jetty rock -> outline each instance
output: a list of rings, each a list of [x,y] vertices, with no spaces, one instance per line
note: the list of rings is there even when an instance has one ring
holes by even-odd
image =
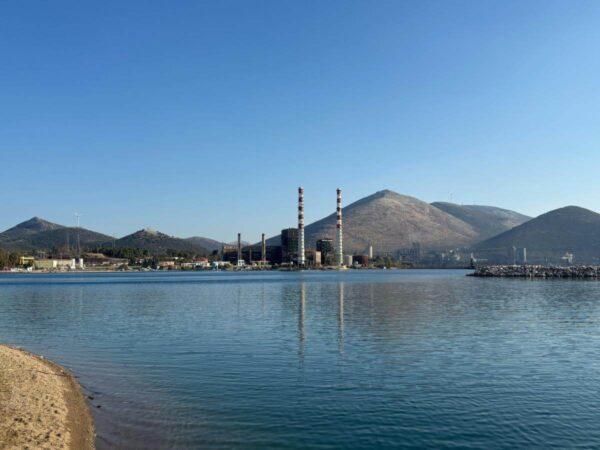
[[[600,279],[600,266],[570,266],[566,267],[558,266],[526,265],[496,265],[492,266],[485,266],[477,267],[470,276],[481,277],[518,278],[565,278],[588,279]]]

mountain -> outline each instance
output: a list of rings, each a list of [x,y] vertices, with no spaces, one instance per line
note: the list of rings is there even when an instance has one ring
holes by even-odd
[[[186,238],[185,240],[191,243],[196,246],[201,247],[211,252],[217,250],[221,250],[223,243],[209,238],[194,236],[195,237]]]
[[[144,229],[124,237],[115,241],[115,246],[121,248],[135,248],[148,250],[151,255],[165,255],[174,252],[183,252],[192,254],[203,255],[210,253],[207,249],[187,240],[169,236],[163,233],[154,230]]]
[[[355,202],[343,208],[344,231],[344,253],[365,252],[370,244],[376,253],[410,247],[413,242],[418,242],[424,248],[430,250],[444,249],[471,245],[477,241],[478,233],[471,225],[423,201],[388,190],[383,190]],[[306,246],[314,248],[317,238],[334,238],[336,233],[336,215],[335,213],[305,227]],[[268,241],[271,246],[280,243],[280,236],[276,236]]]
[[[65,227],[45,220],[38,217],[34,217],[13,227],[1,233],[0,234],[0,242],[15,241],[22,239],[24,239],[30,235],[44,231],[60,229]]]
[[[111,239],[110,237],[84,228],[67,227],[46,221],[37,217],[35,217],[27,221],[19,224],[0,234],[0,247],[13,251],[22,251],[64,249],[68,246],[72,250],[76,250],[78,234],[81,248],[94,246]]]
[[[513,262],[513,246],[519,248],[519,261],[521,257],[522,248],[526,248],[528,263],[545,262],[560,263],[563,255],[567,252],[573,253],[577,263],[597,263],[600,256],[600,214],[580,207],[570,206],[551,211],[503,233],[482,242],[473,247],[476,257],[485,258],[494,262]]]
[[[441,210],[472,226],[478,234],[481,241],[492,237],[511,229],[528,221],[531,217],[509,210],[490,206],[472,205],[460,205],[444,202],[435,202],[431,204]]]
[[[201,255],[210,253],[205,247],[197,242],[172,237],[162,233],[150,230],[142,230],[114,241],[112,237],[83,228],[67,227],[35,217],[7,230],[0,234],[0,248],[11,251],[28,251],[41,250],[45,251],[58,250],[65,253],[68,247],[72,253],[76,250],[78,240],[82,250],[98,247],[110,247],[114,246],[119,248],[128,247],[146,249],[151,255],[164,255],[171,252],[183,252]]]
[[[83,228],[69,227],[64,227],[59,229],[43,231],[32,235],[26,241],[28,245],[25,247],[22,246],[18,249],[31,250],[50,250],[54,248],[62,248],[68,246],[73,252],[77,247],[78,235],[79,237],[79,244],[82,249],[98,246],[113,239],[109,236]]]

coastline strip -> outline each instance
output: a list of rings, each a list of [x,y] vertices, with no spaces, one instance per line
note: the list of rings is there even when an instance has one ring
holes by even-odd
[[[25,351],[0,344],[0,449],[45,448],[49,449],[60,448],[83,450],[94,449],[94,430],[92,418],[84,396],[79,385],[71,373],[57,364]]]

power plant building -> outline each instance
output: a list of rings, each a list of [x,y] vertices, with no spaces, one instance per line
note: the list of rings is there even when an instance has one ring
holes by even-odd
[[[256,245],[252,245],[246,246],[241,249],[241,258],[245,263],[249,265],[254,263],[259,264],[263,264],[267,262],[271,264],[280,264],[282,261],[282,246],[264,246],[264,254],[266,258],[264,261],[262,260],[263,254],[263,249],[262,245],[258,244]],[[230,263],[234,265],[238,265],[238,252],[236,246],[226,246],[222,254],[222,260]]]
[[[354,255],[353,258],[353,264],[355,265],[359,265],[363,267],[367,267],[369,265],[370,259],[368,255],[364,255],[360,254],[362,255]]]
[[[320,251],[311,249],[307,249],[305,252],[306,260],[305,259],[305,264],[313,267],[320,266],[321,266],[322,262],[322,255]]]
[[[419,263],[421,260],[421,247],[419,242],[413,242],[410,248],[405,248],[399,249],[396,253],[396,257],[399,261],[415,263]]]
[[[282,258],[283,262],[290,263],[297,261],[298,255],[299,240],[297,228],[289,228],[281,231],[281,236]]]
[[[334,244],[332,239],[319,239],[316,243],[316,250],[321,252],[321,261],[323,265],[333,265],[335,262],[335,253]]]

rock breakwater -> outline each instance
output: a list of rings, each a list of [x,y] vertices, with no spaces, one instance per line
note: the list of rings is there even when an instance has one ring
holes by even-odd
[[[557,278],[590,279],[600,279],[600,266],[573,266],[569,267],[553,266],[529,265],[499,265],[495,266],[484,266],[476,268],[474,273],[469,276],[482,277],[519,278],[544,278],[548,279]]]

